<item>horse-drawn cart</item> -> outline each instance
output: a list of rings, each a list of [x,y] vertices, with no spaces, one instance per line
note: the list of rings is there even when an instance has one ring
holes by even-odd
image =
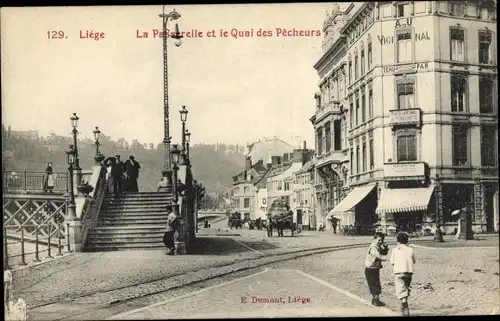
[[[233,227],[237,229],[240,228],[241,230],[243,223],[241,217],[241,213],[237,212],[233,212],[235,213],[229,213],[229,226],[231,230]]]
[[[293,214],[285,200],[281,199],[276,199],[272,204],[269,213],[267,214],[268,218],[268,225],[267,229],[268,233],[268,237],[272,237],[273,233],[273,229],[276,229],[278,233],[278,236],[284,236],[284,230],[288,228],[291,232],[291,236],[294,236],[294,232],[297,228],[295,223],[293,221]]]

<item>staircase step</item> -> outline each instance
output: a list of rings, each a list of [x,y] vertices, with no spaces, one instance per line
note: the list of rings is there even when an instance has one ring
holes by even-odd
[[[163,208],[167,206],[172,204],[172,202],[155,202],[153,203],[148,202],[144,203],[109,203],[105,204],[104,203],[100,210],[106,209],[127,208],[132,208],[130,209],[147,207],[150,208]]]
[[[161,242],[156,243],[142,244],[105,244],[100,244],[96,245],[90,244],[86,247],[85,251],[93,252],[94,251],[125,251],[129,250],[160,249],[165,249],[165,245]]]
[[[125,223],[131,223],[138,222],[138,224],[147,224],[142,222],[150,222],[150,224],[163,224],[167,222],[167,218],[168,217],[164,216],[162,217],[109,217],[101,217],[98,219],[98,223],[102,222],[103,223],[118,223],[116,224]]]
[[[165,219],[168,217],[167,216],[166,212],[156,213],[151,213],[147,212],[142,214],[133,212],[133,213],[122,212],[120,213],[101,213],[99,217],[99,218],[106,219],[139,219],[137,220],[146,219]]]
[[[89,238],[100,238],[104,239],[111,238],[149,238],[147,237],[154,238],[158,238],[158,237],[162,238],[165,232],[165,227],[154,231],[145,233],[141,231],[115,232],[116,231],[104,232],[96,232],[90,231],[88,235]]]
[[[148,208],[144,207],[146,208],[142,208],[122,209],[104,209],[100,211],[100,215],[102,215],[106,213],[112,213],[110,214],[119,213],[167,213],[167,207],[161,208]]]
[[[162,241],[163,235],[159,237],[155,237],[133,238],[124,238],[126,237],[118,238],[96,238],[88,239],[92,242],[90,243],[96,245],[107,244],[135,244],[162,243]]]
[[[152,229],[165,228],[165,226],[164,225],[154,224],[148,224],[150,225],[144,224],[139,224],[141,225],[131,226],[121,226],[116,228],[116,230],[145,230]],[[98,227],[94,227],[90,230],[113,230],[113,228],[112,227],[108,227],[96,226]]]
[[[169,199],[173,197],[173,194],[157,194],[147,195],[127,194],[123,194],[118,196],[110,195],[106,195],[104,199],[107,200],[117,200],[136,199],[138,200],[143,199]]]
[[[125,226],[138,225],[148,225],[155,224],[159,225],[164,224],[165,227],[167,223],[167,219],[161,220],[115,220],[101,219],[98,221],[98,225],[103,226],[120,226],[127,225]]]

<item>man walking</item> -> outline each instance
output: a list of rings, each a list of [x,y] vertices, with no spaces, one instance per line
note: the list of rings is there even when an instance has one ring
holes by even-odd
[[[409,237],[407,233],[402,232],[397,235],[397,247],[391,251],[390,262],[393,266],[393,270],[395,277],[395,288],[397,297],[401,304],[401,311],[404,316],[409,316],[408,298],[410,294],[413,269],[413,265],[416,261],[415,255],[413,249],[407,245]]]
[[[380,270],[382,267],[382,261],[387,261],[386,257],[384,256],[388,254],[388,247],[384,243],[385,235],[380,232],[376,232],[374,236],[374,241],[370,244],[365,260],[365,275],[370,292],[372,296],[372,305],[377,306],[385,306],[385,303],[381,302],[379,298],[381,291],[380,274]]]
[[[125,164],[125,163],[120,160],[120,155],[115,155],[116,161],[116,166],[117,174],[119,170],[119,175],[117,180],[118,188],[119,193],[122,193],[124,190],[124,175],[126,171]]]
[[[167,226],[166,231],[163,238],[163,242],[165,246],[167,251],[167,255],[174,255],[175,253],[175,245],[174,238],[175,232],[177,229],[177,216],[172,212],[171,211],[168,215],[167,220]]]

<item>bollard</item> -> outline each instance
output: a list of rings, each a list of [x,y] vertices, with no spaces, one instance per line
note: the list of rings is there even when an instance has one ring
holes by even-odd
[[[24,235],[24,228],[21,227],[21,261],[20,265],[27,265],[25,258],[25,252]]]
[[[4,248],[4,270],[10,270],[10,268],[8,262],[8,252],[7,235],[7,231],[6,227],[3,228],[4,236],[4,240],[3,244]]]
[[[59,222],[58,227],[58,254],[57,252],[56,256],[61,256],[63,255],[62,251],[61,242],[61,225]]]
[[[35,226],[35,260],[34,258],[33,262],[40,262],[39,255],[39,243],[38,226]]]
[[[67,252],[69,253],[71,252],[70,243],[69,225],[69,224],[68,222],[66,225],[66,238]]]
[[[51,254],[51,240],[52,224],[49,223],[48,228],[48,253],[46,258],[48,259],[52,259],[53,258]]]

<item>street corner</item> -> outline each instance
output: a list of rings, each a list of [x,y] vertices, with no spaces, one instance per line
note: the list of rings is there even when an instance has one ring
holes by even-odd
[[[368,301],[302,271],[290,269],[265,269],[257,273],[190,293],[173,299],[111,317],[110,320],[127,319],[188,318],[213,318],[284,317],[291,317],[295,316],[312,317],[370,316],[393,316],[397,314],[389,309],[373,307]]]

